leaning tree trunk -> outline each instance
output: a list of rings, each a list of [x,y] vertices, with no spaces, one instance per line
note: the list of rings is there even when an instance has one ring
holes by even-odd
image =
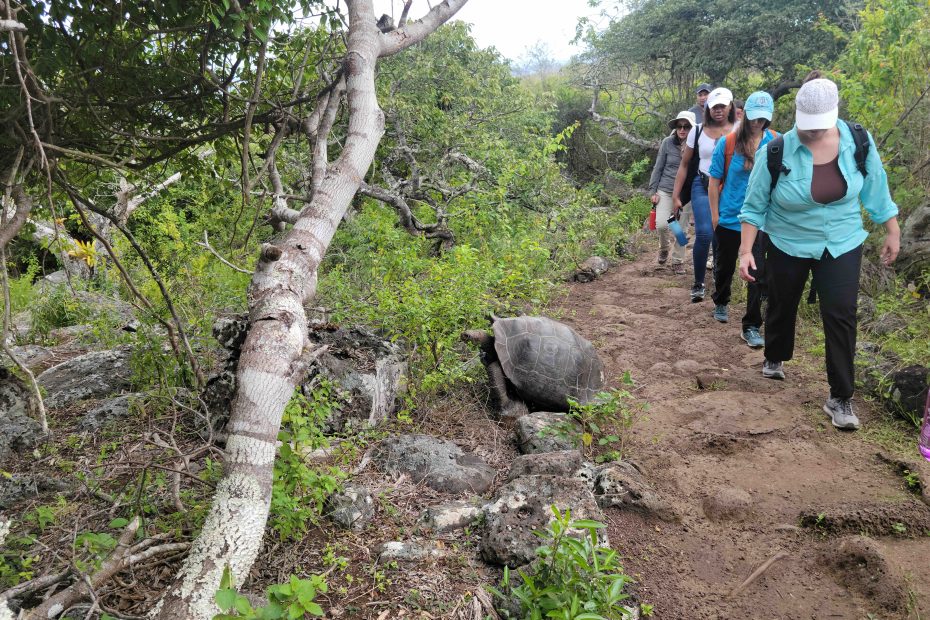
[[[371,163],[384,130],[384,116],[375,97],[375,69],[378,58],[397,52],[419,41],[452,16],[468,0],[447,0],[433,7],[424,19],[383,34],[377,29],[371,0],[348,0],[349,30],[344,69],[349,116],[348,138],[339,159],[329,166],[310,204],[298,215],[293,227],[278,244],[264,247],[249,289],[250,327],[239,361],[237,373],[238,392],[232,405],[223,475],[201,534],[195,541],[179,575],[152,612],[153,618],[209,620],[218,610],[213,599],[225,567],[229,565],[234,580],[239,584],[248,574],[260,547],[270,507],[276,440],[283,411],[304,371],[302,360],[309,345],[304,305],[315,295],[318,267],[340,222]]]

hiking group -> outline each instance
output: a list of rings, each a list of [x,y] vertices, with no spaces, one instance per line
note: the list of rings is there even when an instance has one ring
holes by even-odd
[[[783,363],[793,357],[797,314],[806,282],[811,275],[811,295],[817,294],[825,338],[826,367],[830,393],[823,408],[836,428],[855,430],[861,425],[852,408],[859,280],[865,232],[860,204],[874,222],[887,228],[879,259],[887,266],[896,259],[899,248],[898,210],[890,195],[886,174],[872,137],[861,125],[839,119],[839,94],[835,83],[812,71],[796,93],[795,126],[782,135],[770,129],[774,112],[774,99],[764,91],[752,92],[741,107],[729,89],[703,84],[697,88],[697,105],[668,121],[672,133],[662,141],[649,185],[660,242],[659,264],[669,262],[674,273],[685,274],[685,236],[672,240],[671,230],[694,226],[692,303],[702,302],[706,296],[705,278],[707,269],[713,267],[713,319],[727,324],[733,277],[737,271],[747,283],[747,301],[740,335],[751,349],[765,348],[761,375],[771,379],[785,379]]]

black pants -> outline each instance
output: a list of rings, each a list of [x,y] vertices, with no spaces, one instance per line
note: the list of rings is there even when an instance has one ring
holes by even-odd
[[[732,282],[736,269],[741,241],[741,232],[718,226],[715,230],[715,252],[714,275],[715,293],[711,296],[716,305],[727,305],[731,299]],[[747,288],[747,303],[746,312],[742,319],[742,326],[744,330],[750,327],[758,328],[762,327],[762,304],[767,294],[765,279],[765,257],[768,244],[768,239],[764,232],[758,231],[752,250],[756,266],[756,270],[750,270],[750,274],[756,278],[756,282],[750,283]]]
[[[851,398],[854,392],[854,360],[857,324],[856,309],[862,253],[862,245],[834,259],[826,250],[820,259],[799,258],[786,254],[770,243],[767,259],[768,308],[765,324],[765,358],[775,362],[790,360],[793,354],[797,313],[808,274],[813,273],[813,279],[820,301],[820,310],[825,336],[827,373],[831,396],[837,398]]]

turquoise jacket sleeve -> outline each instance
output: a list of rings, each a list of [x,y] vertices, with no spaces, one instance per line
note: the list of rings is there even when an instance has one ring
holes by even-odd
[[[760,148],[755,155],[755,161],[749,179],[745,198],[738,218],[740,222],[747,223],[759,228],[764,226],[766,215],[769,208],[771,194],[770,190],[771,182],[771,176],[768,169],[767,160],[768,148]]]
[[[719,180],[723,178],[725,163],[725,157],[726,139],[717,140],[713,153],[708,175]]]
[[[890,194],[887,176],[872,135],[868,134],[870,145],[866,161],[866,168],[867,174],[863,180],[863,184],[859,197],[871,220],[878,224],[882,224],[891,218],[897,215],[899,211]]]

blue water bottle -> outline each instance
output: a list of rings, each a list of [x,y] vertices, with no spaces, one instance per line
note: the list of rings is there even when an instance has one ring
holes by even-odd
[[[667,220],[669,228],[675,236],[678,243],[682,247],[686,246],[688,242],[688,238],[674,215],[672,215]]]

